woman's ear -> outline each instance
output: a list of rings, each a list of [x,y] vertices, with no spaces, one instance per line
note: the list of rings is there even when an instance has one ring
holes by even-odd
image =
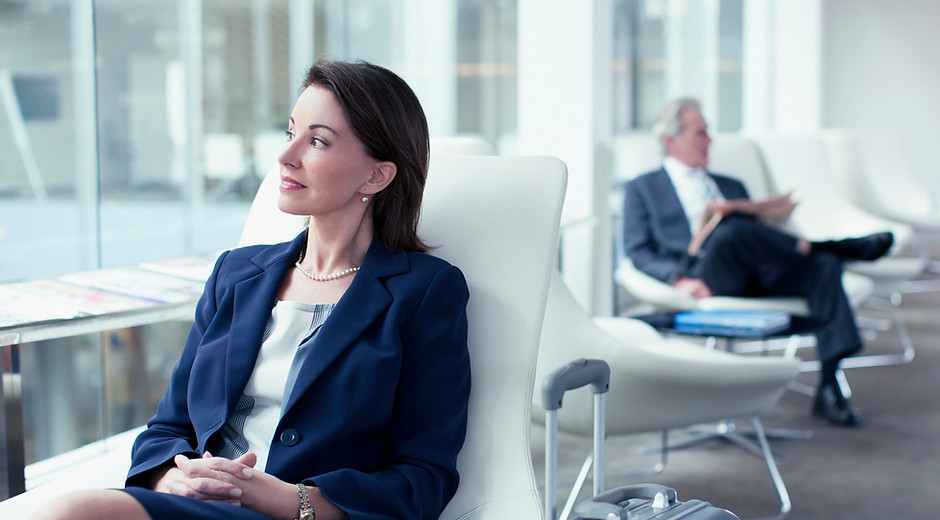
[[[369,179],[363,186],[360,191],[366,195],[373,195],[383,190],[390,184],[397,174],[397,166],[392,162],[388,161],[384,161],[375,164],[373,168],[372,173]]]

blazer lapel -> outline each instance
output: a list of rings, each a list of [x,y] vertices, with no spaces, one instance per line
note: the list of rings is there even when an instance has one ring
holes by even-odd
[[[286,248],[266,249],[253,258],[252,262],[260,269],[258,273],[235,284],[233,309],[232,313],[233,321],[230,329],[225,371],[229,376],[226,383],[226,391],[227,405],[230,413],[240,397],[253,371],[260,348],[263,334],[270,317],[270,313],[287,270],[298,256],[300,250],[306,242],[306,230],[290,243]]]
[[[340,354],[353,345],[367,327],[369,327],[389,306],[394,300],[381,279],[406,272],[410,269],[407,253],[401,252],[389,252],[380,241],[374,240],[364,259],[362,267],[322,327],[313,346],[315,350],[308,355],[298,374],[297,381],[284,408],[282,416],[295,404],[300,397]]]

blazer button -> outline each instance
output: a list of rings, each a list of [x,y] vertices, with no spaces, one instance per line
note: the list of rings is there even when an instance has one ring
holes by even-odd
[[[295,429],[287,429],[281,433],[279,438],[281,443],[286,446],[291,447],[297,444],[300,440],[300,436],[299,432]]]

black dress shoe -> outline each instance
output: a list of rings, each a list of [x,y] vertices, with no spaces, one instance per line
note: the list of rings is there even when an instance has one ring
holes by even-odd
[[[831,385],[826,385],[819,388],[813,404],[812,415],[828,420],[831,424],[839,426],[852,427],[858,426],[861,421],[860,413],[851,407],[848,402],[837,388]]]
[[[875,260],[887,253],[893,243],[894,238],[892,233],[888,232],[882,232],[869,235],[862,237],[845,239],[832,241],[814,242],[813,247],[817,249],[833,252],[844,260],[865,260],[870,261]]]

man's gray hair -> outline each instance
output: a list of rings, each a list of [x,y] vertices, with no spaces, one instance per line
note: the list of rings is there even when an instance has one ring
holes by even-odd
[[[682,129],[682,113],[687,110],[693,110],[701,113],[701,104],[696,98],[680,98],[672,101],[663,107],[653,126],[652,131],[660,145],[664,156],[668,154],[665,143],[665,137],[670,136],[674,137],[678,135]]]

